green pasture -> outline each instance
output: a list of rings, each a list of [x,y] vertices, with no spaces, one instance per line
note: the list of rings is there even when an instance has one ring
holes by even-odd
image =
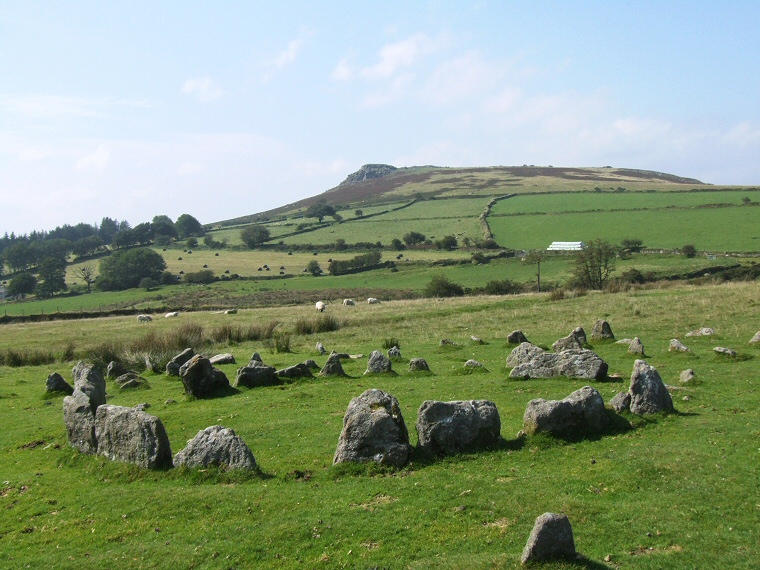
[[[216,470],[147,472],[101,457],[81,455],[67,445],[59,397],[44,398],[44,378],[55,369],[71,382],[71,361],[48,366],[0,369],[0,411],[3,422],[0,457],[3,472],[0,493],[0,565],[4,568],[376,568],[519,568],[519,556],[537,515],[547,511],[567,513],[572,524],[577,548],[584,558],[576,564],[557,563],[546,568],[751,568],[758,558],[760,397],[759,349],[746,343],[757,330],[757,282],[704,287],[685,286],[620,294],[597,294],[551,302],[546,295],[404,301],[349,307],[330,305],[326,311],[344,323],[338,331],[313,335],[295,335],[295,321],[314,316],[310,307],[288,307],[242,311],[235,315],[191,313],[138,326],[132,318],[118,317],[79,322],[3,325],[0,348],[73,344],[77,352],[109,339],[127,342],[152,332],[160,335],[193,322],[207,329],[222,324],[279,321],[278,330],[291,333],[291,353],[276,353],[267,342],[204,346],[204,353],[232,352],[242,364],[257,350],[267,363],[280,367],[312,358],[324,363],[313,347],[318,340],[329,350],[364,354],[366,358],[343,361],[348,378],[317,378],[274,387],[234,390],[224,397],[198,401],[184,396],[179,379],[146,373],[151,389],[122,393],[109,381],[109,404],[131,406],[145,401],[165,425],[175,453],[202,428],[217,424],[234,429],[252,449],[262,473],[253,477]],[[517,438],[525,406],[533,398],[561,399],[585,383],[570,379],[516,381],[507,377],[505,335],[519,327],[535,344],[548,345],[580,324],[589,332],[595,319],[608,318],[617,337],[641,337],[648,360],[671,386],[677,413],[643,418],[625,415],[634,428],[568,443],[545,437]],[[331,464],[347,403],[370,387],[386,390],[398,398],[414,446],[416,411],[424,400],[489,399],[500,409],[502,442],[498,448],[435,459],[415,453],[411,465],[398,471],[334,468]],[[606,343],[592,347],[622,378],[594,384],[606,400],[626,387],[634,359],[622,344]],[[363,376],[367,355],[390,337],[399,339],[404,360],[394,363],[395,375]],[[426,357],[433,374],[418,375],[407,372],[408,358]],[[691,354],[670,354],[666,347],[675,336],[692,348]],[[685,332],[701,326],[715,327],[716,337],[686,338]],[[739,351],[736,359],[719,359],[711,350],[719,344]],[[472,357],[485,364],[481,372],[464,374],[463,362]],[[693,367],[699,382],[680,386],[678,373]],[[458,346],[442,351],[441,338],[453,339]],[[220,367],[231,380],[239,364]],[[472,344],[470,334],[482,338],[486,344]]]
[[[511,214],[551,213],[622,210],[660,209],[667,208],[692,208],[710,205],[723,205],[742,206],[744,197],[754,201],[760,200],[760,191],[753,189],[751,190],[717,191],[709,192],[641,192],[607,193],[586,192],[582,193],[563,193],[519,195],[498,202],[491,210],[491,216]]]
[[[759,210],[755,207],[735,206],[722,208],[706,208],[640,211],[607,211],[541,215],[491,216],[488,220],[495,240],[504,247],[527,249],[545,249],[554,241],[587,241],[600,238],[615,244],[627,238],[641,239],[647,248],[675,249],[692,243],[699,251],[760,252],[760,226],[757,222]]]

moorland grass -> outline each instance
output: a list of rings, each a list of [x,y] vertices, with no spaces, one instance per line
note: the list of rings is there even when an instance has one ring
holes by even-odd
[[[758,557],[758,451],[760,348],[745,344],[758,329],[758,283],[734,283],[707,287],[682,286],[614,294],[591,293],[552,302],[544,295],[416,300],[350,307],[328,306],[329,313],[347,321],[347,326],[315,337],[329,350],[368,354],[392,337],[401,344],[404,358],[424,356],[433,371],[430,375],[409,374],[402,363],[393,363],[397,375],[363,377],[366,360],[345,360],[346,378],[318,378],[280,386],[246,389],[208,400],[186,398],[179,379],[146,373],[152,389],[125,393],[108,382],[109,403],[130,406],[146,401],[165,425],[175,453],[201,429],[217,423],[234,429],[252,448],[261,471],[253,476],[238,476],[218,470],[151,472],[76,452],[67,445],[60,400],[43,398],[45,377],[56,367],[70,381],[68,366],[0,367],[1,455],[0,565],[9,568],[40,567],[72,568],[131,567],[342,568],[519,568],[519,557],[536,516],[546,511],[565,512],[572,522],[578,551],[585,557],[578,565],[556,564],[550,568],[750,568]],[[505,366],[507,333],[520,327],[533,343],[548,345],[580,324],[588,330],[597,318],[608,319],[617,338],[639,336],[666,383],[674,385],[675,414],[642,418],[625,415],[635,428],[571,443],[544,437],[517,438],[527,401],[536,397],[559,399],[585,384],[573,379],[512,381]],[[424,400],[489,399],[499,407],[503,442],[498,448],[438,459],[415,455],[405,469],[332,468],[331,463],[348,400],[375,386],[397,396],[414,445],[416,411]],[[279,368],[311,358],[323,363],[314,348],[315,335],[295,335],[296,320],[313,316],[313,306],[246,310],[237,315],[181,314],[182,321],[153,321],[156,333],[167,334],[187,321],[207,328],[229,323],[277,321],[290,336],[290,353],[279,353],[261,341],[235,344],[232,352],[242,360],[259,350],[265,362]],[[58,346],[74,337],[82,349],[111,334],[130,343],[147,332],[116,317],[79,323],[77,334],[55,322],[3,326],[2,345],[10,334],[22,346],[39,336]],[[622,378],[594,384],[606,400],[625,387],[634,361],[623,345],[601,343],[593,347]],[[737,349],[744,359],[716,359],[711,351],[716,344]],[[671,337],[682,338],[694,353],[672,355],[666,348]],[[678,373],[688,366],[696,370],[700,384],[679,386]],[[703,325],[716,328],[716,337],[685,338],[685,333]],[[460,373],[468,357],[482,362],[487,370],[478,374]],[[455,350],[438,350],[442,337],[459,343]],[[237,365],[224,365],[219,367],[232,379]],[[470,344],[473,333],[488,344]],[[209,345],[203,350],[214,351],[227,345]]]

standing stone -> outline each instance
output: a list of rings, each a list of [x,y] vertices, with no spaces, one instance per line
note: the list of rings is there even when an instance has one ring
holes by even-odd
[[[634,364],[629,391],[631,396],[630,411],[635,414],[650,414],[662,412],[672,412],[674,409],[671,397],[657,370],[642,360],[636,360]]]
[[[174,465],[178,467],[183,465],[189,468],[213,466],[224,466],[230,469],[239,469],[256,470],[256,461],[254,455],[246,444],[232,429],[223,427],[218,424],[199,431],[195,437],[187,443],[186,447],[174,456]]]
[[[80,361],[72,370],[74,378],[74,388],[86,394],[89,399],[92,412],[96,412],[97,407],[106,403],[106,383],[104,378],[100,371],[92,365]]]
[[[595,322],[592,329],[592,340],[598,340],[613,339],[615,338],[613,333],[611,327],[607,321],[600,319]]]
[[[670,340],[669,348],[669,352],[691,352],[689,348],[679,341],[679,340],[674,338]]]
[[[529,435],[541,432],[546,432],[556,435],[573,435],[578,432],[585,433],[596,433],[600,431],[606,426],[608,419],[604,404],[603,398],[597,390],[590,386],[586,386],[570,394],[564,400],[554,400],[534,399],[529,402],[523,418],[523,430]]]
[[[585,332],[583,328],[579,326],[575,328],[572,332],[573,335],[575,335],[579,342],[580,342],[582,346],[587,344],[587,337]]]
[[[136,464],[144,469],[170,469],[173,465],[170,443],[164,427],[160,419],[137,409],[111,405],[99,406],[95,419],[95,430],[98,454],[104,455],[110,459]]]
[[[755,344],[760,343],[760,331],[758,331],[752,338],[749,342],[749,344]]]
[[[84,392],[75,389],[71,396],[64,397],[63,404],[63,414],[69,445],[83,453],[92,454],[97,453],[97,441],[95,435],[95,416],[92,410],[90,400]]]
[[[259,353],[258,352],[254,352],[251,357],[249,361],[249,363],[255,361],[261,363],[263,362],[261,357]]]
[[[629,345],[628,352],[629,354],[638,355],[644,355],[644,346],[639,337],[634,337],[634,338]]]
[[[166,366],[166,375],[179,376],[180,374],[180,368],[196,355],[192,348],[187,348],[175,356]]]
[[[529,342],[527,338],[524,334],[522,330],[515,330],[508,334],[507,341],[508,344],[519,344]]]
[[[620,392],[611,399],[610,404],[614,411],[618,413],[629,410],[630,408],[631,396],[629,392]]]
[[[312,359],[306,359],[302,364],[310,370],[315,371],[320,369],[319,365]]]
[[[390,360],[380,352],[376,350],[371,353],[368,359],[367,369],[364,374],[383,373],[387,373],[392,371],[392,365]]]
[[[392,346],[388,351],[388,357],[391,358],[401,358],[401,352],[399,347],[397,346]]]
[[[238,368],[234,384],[235,388],[241,386],[251,388],[279,384],[280,380],[276,375],[276,368],[264,365],[256,361],[251,361],[258,363],[258,366],[249,366]]]
[[[66,382],[64,378],[58,372],[53,372],[48,377],[46,381],[46,392],[60,392],[68,395],[72,395],[74,391],[74,388]]]
[[[427,362],[424,358],[412,358],[409,363],[409,371],[425,371],[430,372],[429,366]]]
[[[122,364],[116,361],[110,361],[106,368],[106,378],[114,379],[127,373],[128,371]]]
[[[320,372],[320,376],[346,376],[346,375],[342,367],[342,364],[339,356],[334,350],[328,358],[326,363]]]
[[[568,336],[559,339],[552,344],[552,349],[556,352],[573,349],[582,349],[585,342],[585,334],[583,342],[574,330]]]
[[[689,383],[694,381],[696,377],[695,371],[692,369],[687,369],[683,371],[679,375],[680,382],[685,383]]]
[[[500,417],[495,404],[485,400],[443,402],[439,401],[425,401],[419,409],[416,427],[419,439],[419,448],[439,454],[449,455],[464,451],[472,447],[493,445],[497,443],[500,435]]]
[[[179,371],[186,393],[199,398],[207,397],[217,390],[230,386],[229,381],[223,372],[213,367],[208,358],[198,355],[196,355],[182,365]]]
[[[343,425],[333,463],[374,461],[381,464],[401,467],[408,462],[411,450],[408,433],[398,402],[392,395],[376,389],[369,389],[358,397],[351,400],[344,417]]]
[[[549,561],[562,558],[569,559],[575,558],[576,553],[572,528],[566,515],[551,513],[544,513],[537,518],[521,557],[521,563]]]
[[[212,365],[231,364],[236,364],[234,356],[230,353],[221,353],[223,354],[218,354],[214,356],[209,359]]]

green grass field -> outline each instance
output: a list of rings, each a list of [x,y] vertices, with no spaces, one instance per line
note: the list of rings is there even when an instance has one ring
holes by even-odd
[[[234,429],[251,447],[263,474],[252,478],[213,470],[150,472],[73,451],[67,444],[59,398],[44,399],[44,378],[56,369],[70,381],[73,361],[46,366],[0,369],[0,409],[3,418],[0,538],[0,565],[5,568],[138,568],[519,568],[519,557],[536,516],[548,510],[569,515],[577,547],[585,559],[576,565],[558,563],[546,568],[751,568],[758,557],[760,397],[759,349],[746,343],[757,330],[757,282],[699,287],[684,286],[623,294],[594,294],[551,303],[545,295],[405,301],[352,307],[328,305],[328,312],[344,324],[338,332],[291,336],[291,353],[275,353],[266,342],[205,346],[206,354],[231,351],[241,363],[258,350],[267,363],[280,367],[312,358],[323,364],[313,345],[320,340],[328,350],[368,354],[389,337],[399,338],[404,361],[417,355],[428,359],[433,375],[411,375],[403,362],[394,364],[395,376],[363,377],[366,359],[344,362],[349,378],[300,381],[279,387],[244,389],[225,397],[199,401],[185,397],[179,380],[149,373],[150,390],[122,393],[109,381],[109,403],[128,406],[147,401],[166,427],[175,453],[199,430],[217,423]],[[562,398],[584,383],[566,379],[518,381],[508,379],[506,334],[520,327],[534,343],[548,345],[580,324],[589,330],[596,318],[608,318],[617,337],[641,337],[648,359],[671,386],[677,413],[642,419],[626,416],[636,426],[629,431],[567,444],[544,437],[517,438],[526,404],[531,398]],[[376,473],[330,467],[349,399],[374,386],[397,396],[414,445],[416,411],[424,400],[489,399],[499,407],[503,445],[496,449],[429,461],[417,455],[404,470]],[[191,314],[138,326],[132,317],[62,322],[3,325],[0,347],[58,346],[72,341],[78,351],[110,339],[127,342],[153,330],[162,335],[193,321],[207,329],[223,323],[279,322],[278,330],[294,333],[296,319],[314,317],[311,306],[244,310],[235,315]],[[633,359],[620,344],[600,344],[593,347],[623,379],[595,384],[606,400],[627,387]],[[703,325],[716,328],[716,337],[685,339],[685,332]],[[698,384],[680,387],[677,374],[689,366],[697,372]],[[666,346],[676,336],[693,349],[691,354],[670,354]],[[472,357],[486,365],[482,373],[464,374],[462,363]],[[716,358],[712,346],[735,347],[737,359]],[[441,338],[453,339],[460,347],[441,351]],[[488,344],[472,345],[470,335],[480,336]],[[220,368],[233,379],[236,364]]]

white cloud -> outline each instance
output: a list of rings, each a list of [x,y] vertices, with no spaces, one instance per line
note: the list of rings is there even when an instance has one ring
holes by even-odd
[[[484,62],[478,51],[471,51],[440,64],[432,71],[420,93],[420,97],[425,101],[438,105],[445,105],[490,91],[496,81],[506,70],[505,68]]]
[[[734,145],[743,148],[760,145],[760,127],[747,122],[742,122],[732,128],[720,137],[720,142],[729,145]]]
[[[225,93],[222,89],[215,85],[214,81],[210,77],[206,76],[204,77],[187,79],[184,84],[181,90],[183,93],[196,95],[200,101],[207,102],[215,100],[221,97]]]
[[[338,63],[331,74],[332,78],[339,81],[347,81],[352,79],[354,75],[354,69],[350,65],[347,58],[342,58]]]
[[[98,174],[102,173],[108,166],[110,162],[110,151],[103,146],[99,146],[95,151],[77,160],[74,165],[74,170],[78,172],[86,173],[88,172]]]
[[[294,62],[296,59],[304,43],[303,38],[298,38],[288,42],[287,48],[281,52],[274,58],[273,63],[276,67],[281,68]]]
[[[401,69],[410,67],[426,56],[432,54],[440,48],[441,42],[431,38],[423,33],[417,33],[401,41],[383,46],[379,53],[379,60],[375,65],[363,68],[361,72],[362,76],[368,79],[380,79],[389,78],[395,74]]]
[[[414,73],[407,73],[395,77],[384,89],[376,91],[365,96],[363,103],[364,107],[375,108],[387,105],[404,97],[415,78]]]

